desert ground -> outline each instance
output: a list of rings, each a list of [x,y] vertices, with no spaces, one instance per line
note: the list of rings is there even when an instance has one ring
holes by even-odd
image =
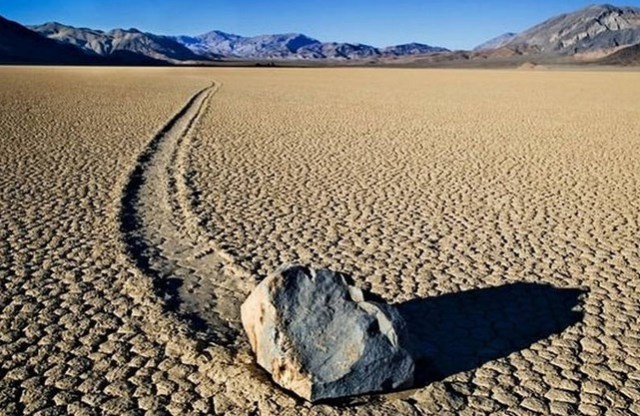
[[[494,414],[621,415],[640,413],[640,72],[345,68],[305,69],[227,68],[96,68],[0,67],[0,414],[90,414],[367,415]],[[277,266],[293,261],[349,273],[358,285],[396,305],[405,319],[419,359],[414,389],[311,404],[276,387],[256,365],[239,321],[239,306],[254,286]]]

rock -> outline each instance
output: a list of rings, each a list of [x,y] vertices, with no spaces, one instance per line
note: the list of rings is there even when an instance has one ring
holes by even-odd
[[[413,382],[414,360],[405,348],[407,341],[406,323],[393,306],[364,300],[364,292],[348,283],[346,276],[326,269],[316,270],[296,265],[288,265],[279,269],[260,283],[241,306],[242,322],[259,365],[269,372],[276,383],[310,401],[342,397],[411,386]]]

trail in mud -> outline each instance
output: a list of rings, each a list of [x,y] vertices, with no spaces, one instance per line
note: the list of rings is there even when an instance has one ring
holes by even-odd
[[[121,230],[128,255],[140,269],[152,277],[158,294],[163,297],[167,306],[191,322],[194,327],[212,337],[214,341],[227,345],[239,342],[237,335],[240,329],[239,305],[252,287],[250,275],[235,264],[233,258],[218,247],[212,238],[211,232],[201,227],[191,208],[190,192],[187,186],[187,172],[185,162],[190,146],[194,127],[203,113],[209,109],[209,102],[220,86],[215,84],[196,93],[186,104],[158,133],[139,157],[123,191],[121,211]]]

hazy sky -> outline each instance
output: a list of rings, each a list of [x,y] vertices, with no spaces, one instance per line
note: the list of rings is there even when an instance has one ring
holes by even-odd
[[[0,0],[0,15],[24,24],[35,24],[50,21],[105,30],[117,27],[126,28],[135,27],[141,30],[161,34],[199,34],[215,29],[245,35],[272,33],[301,32],[323,41],[359,42],[379,46],[385,46],[416,41],[456,49],[470,48],[490,38],[509,31],[517,32],[557,14],[587,6],[594,1],[566,0],[395,0],[389,1],[367,0],[320,0],[294,1],[274,0],[268,1],[246,0],[42,0],[33,1],[15,0]],[[623,5],[640,6],[640,0],[626,0]]]

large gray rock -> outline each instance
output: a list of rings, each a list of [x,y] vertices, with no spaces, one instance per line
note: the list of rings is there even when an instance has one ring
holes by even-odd
[[[413,381],[414,361],[405,348],[407,339],[405,322],[393,306],[365,301],[362,290],[348,284],[346,276],[325,269],[316,270],[296,265],[289,265],[279,269],[260,283],[241,306],[242,323],[260,365],[270,373],[276,383],[310,401],[348,396],[411,386]]]

